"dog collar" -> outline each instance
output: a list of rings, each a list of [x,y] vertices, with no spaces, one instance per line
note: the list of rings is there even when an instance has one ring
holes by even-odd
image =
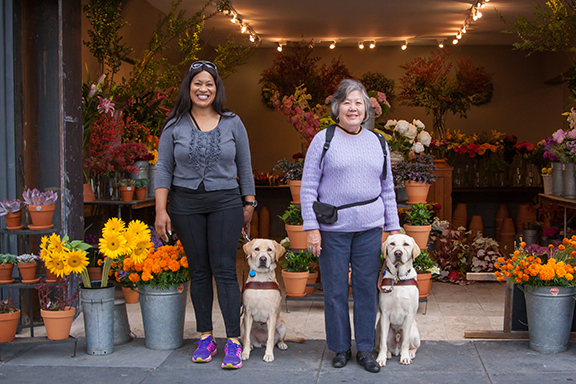
[[[266,282],[252,281],[246,283],[244,289],[273,289],[278,290],[281,294],[281,291],[277,283],[273,281]]]

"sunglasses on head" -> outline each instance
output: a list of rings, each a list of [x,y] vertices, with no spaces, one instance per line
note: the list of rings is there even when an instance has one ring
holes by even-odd
[[[196,69],[200,68],[204,66],[208,68],[212,69],[218,73],[217,67],[212,62],[208,61],[197,61],[193,63],[192,64],[189,70]]]

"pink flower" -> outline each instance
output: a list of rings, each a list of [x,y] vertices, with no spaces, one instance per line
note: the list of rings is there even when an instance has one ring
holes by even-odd
[[[566,133],[561,129],[560,129],[555,132],[554,132],[552,136],[554,140],[558,143],[562,143],[566,135]]]
[[[567,139],[576,139],[576,129],[575,129],[568,131],[568,132],[566,136]]]
[[[99,100],[99,104],[97,108],[99,110],[103,110],[105,114],[111,113],[115,110],[114,109],[115,104],[110,101],[112,100],[98,96]]]
[[[332,103],[331,102],[333,95],[331,95],[327,97],[325,101],[325,105],[326,104]]]
[[[377,94],[378,98],[377,99],[379,103],[385,102],[386,100],[386,95],[383,93],[378,91]]]

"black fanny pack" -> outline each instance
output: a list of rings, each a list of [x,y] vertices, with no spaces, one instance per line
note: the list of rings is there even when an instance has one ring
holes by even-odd
[[[377,197],[369,200],[360,202],[343,205],[337,207],[335,206],[317,201],[313,203],[313,211],[315,212],[316,216],[318,222],[324,224],[331,224],[335,223],[338,219],[338,210],[358,206],[369,204],[376,201],[379,197],[378,195]]]

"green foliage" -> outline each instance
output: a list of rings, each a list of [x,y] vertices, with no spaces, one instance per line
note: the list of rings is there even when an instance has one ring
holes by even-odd
[[[310,270],[313,262],[316,262],[313,260],[317,260],[314,255],[308,252],[304,251],[290,251],[285,254],[285,258],[282,262],[282,268],[288,270],[288,272],[305,272]]]
[[[367,72],[361,77],[360,81],[365,87],[368,92],[373,90],[383,92],[386,96],[386,100],[392,105],[395,98],[395,90],[394,92],[395,83],[393,79],[390,79],[378,72]]]
[[[129,179],[122,179],[121,181],[120,179],[119,186],[121,187],[134,186],[135,184],[135,180]]]
[[[405,224],[418,226],[425,225],[430,225],[433,223],[435,215],[432,205],[430,204],[417,203],[408,208],[402,210],[403,221]]]
[[[8,254],[0,254],[0,265],[12,264],[16,264],[17,262],[17,257],[16,255]]]
[[[221,44],[215,49],[217,56],[213,59],[213,63],[217,66],[219,75],[223,78],[225,78],[236,71],[236,67],[245,64],[248,58],[250,57],[254,50],[254,45],[245,40],[239,44],[235,39],[229,39],[225,43]]]
[[[140,178],[142,179],[136,179],[134,184],[136,188],[143,188],[148,187],[149,183],[149,179],[145,178]]]
[[[436,264],[431,258],[430,260],[429,254],[427,250],[422,250],[419,256],[416,257],[413,263],[413,266],[417,273],[430,273],[437,268]]]
[[[303,225],[303,221],[301,213],[301,207],[296,205],[291,204],[288,208],[284,213],[283,215],[279,216],[277,216],[287,224],[290,225]]]

